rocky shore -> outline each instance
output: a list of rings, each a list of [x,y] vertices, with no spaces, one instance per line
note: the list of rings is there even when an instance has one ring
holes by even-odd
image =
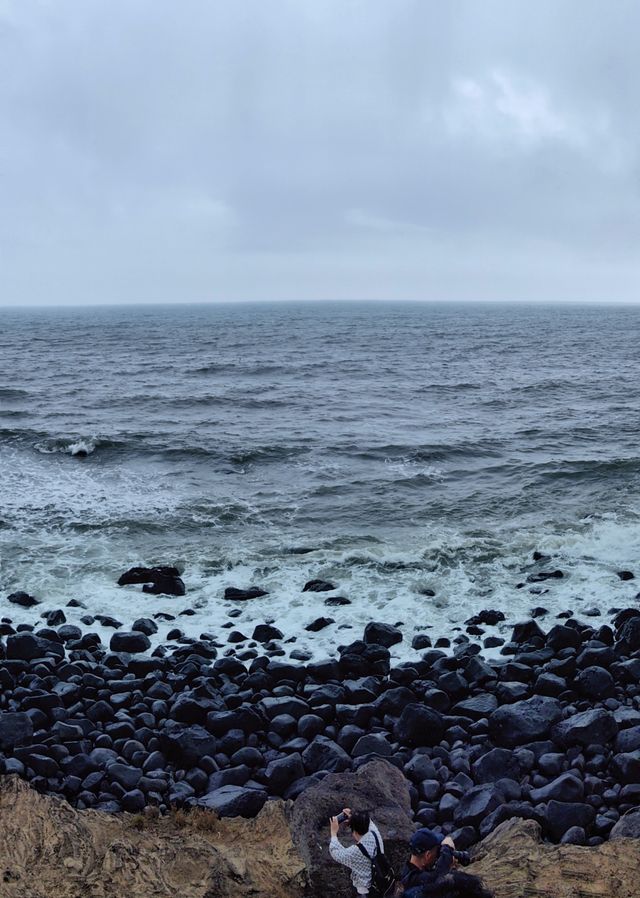
[[[563,619],[545,632],[534,618],[516,625],[499,658],[483,658],[479,644],[464,638],[450,651],[416,648],[416,660],[391,666],[389,647],[399,638],[395,627],[371,622],[360,639],[341,647],[337,657],[309,663],[284,661],[267,648],[279,637],[269,624],[252,638],[264,648],[251,659],[219,653],[219,647],[208,637],[150,651],[154,620],[138,619],[128,631],[115,631],[107,649],[97,635],[66,623],[53,611],[41,629],[3,619],[0,647],[0,773],[19,775],[41,793],[64,798],[77,809],[140,813],[153,806],[163,815],[173,808],[210,808],[219,817],[255,817],[271,799],[296,799],[332,773],[355,772],[369,761],[382,758],[400,772],[408,784],[408,812],[414,825],[426,825],[452,834],[461,849],[475,844],[513,817],[535,821],[546,841],[596,846],[607,840],[628,811],[640,804],[640,608],[618,610],[607,625]],[[485,609],[469,627],[491,622],[501,612]]]

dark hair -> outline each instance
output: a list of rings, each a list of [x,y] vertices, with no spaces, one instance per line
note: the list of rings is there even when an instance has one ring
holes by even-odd
[[[369,813],[365,811],[353,811],[349,821],[349,825],[352,831],[362,835],[366,834],[369,831],[370,821]]]

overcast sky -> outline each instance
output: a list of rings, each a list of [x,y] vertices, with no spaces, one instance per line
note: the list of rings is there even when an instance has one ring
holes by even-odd
[[[15,304],[342,298],[570,300],[628,301],[640,298],[640,3],[632,0],[228,0],[0,0],[0,302]]]

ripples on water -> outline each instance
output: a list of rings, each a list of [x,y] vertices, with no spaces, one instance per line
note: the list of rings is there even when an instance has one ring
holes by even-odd
[[[331,575],[354,594],[356,624],[372,611],[391,622],[415,614],[422,588],[433,588],[438,598],[430,610],[443,626],[483,603],[526,612],[528,598],[513,590],[535,547],[553,551],[571,576],[544,598],[558,608],[620,589],[611,573],[617,565],[633,566],[638,551],[640,310],[636,308],[403,304],[352,304],[155,307],[3,311],[0,339],[1,590],[23,587],[57,598],[68,593],[70,581],[108,603],[119,602],[111,583],[128,563],[181,560],[194,596],[211,615],[224,585],[247,585],[270,561],[271,600],[255,614],[278,611],[299,624],[312,612],[298,591],[307,576]],[[291,554],[296,546],[310,546],[310,553]]]

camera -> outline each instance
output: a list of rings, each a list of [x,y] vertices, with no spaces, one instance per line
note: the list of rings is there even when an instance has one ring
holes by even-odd
[[[471,862],[471,856],[468,851],[454,850],[452,852],[454,858],[460,865],[464,866],[468,866]]]
[[[348,819],[348,815],[343,812],[339,813],[336,818],[338,823],[341,824],[347,820]]]

